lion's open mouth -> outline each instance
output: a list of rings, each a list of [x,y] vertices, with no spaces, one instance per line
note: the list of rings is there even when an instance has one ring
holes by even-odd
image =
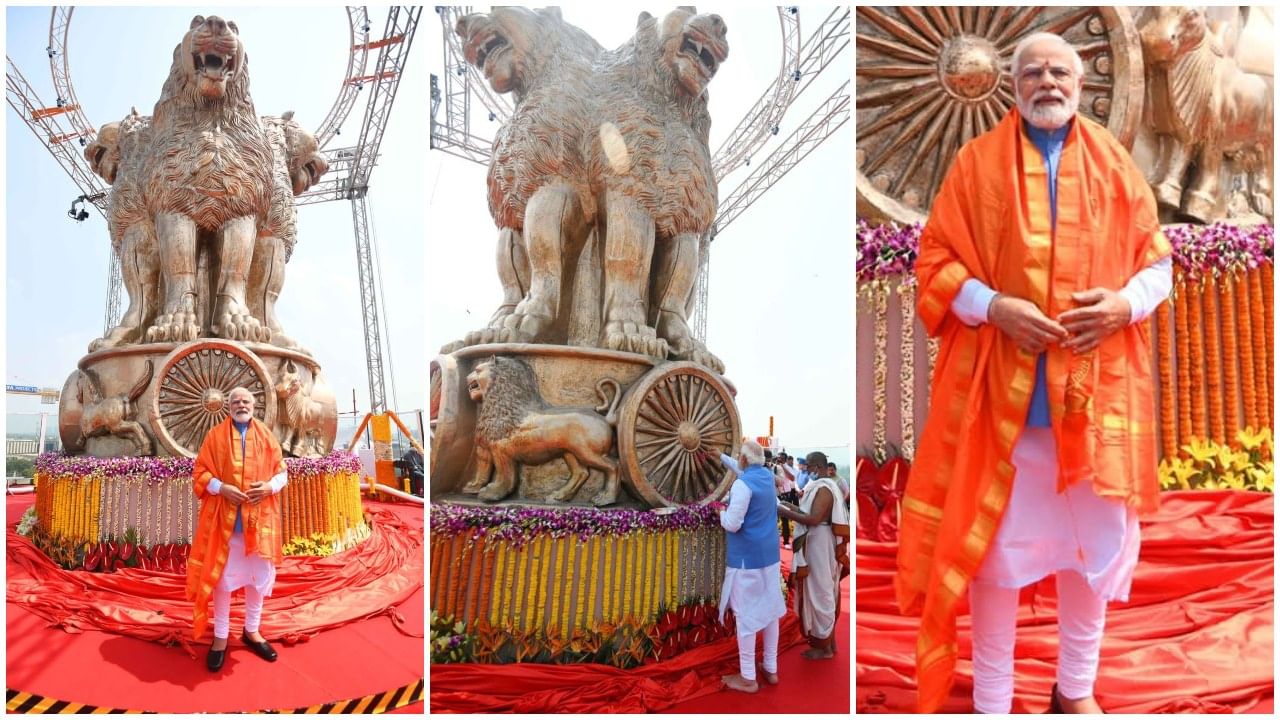
[[[714,75],[718,67],[718,62],[712,50],[705,44],[694,37],[692,33],[686,33],[681,48],[681,52],[695,58],[699,63],[708,77]]]
[[[486,62],[504,50],[509,48],[510,44],[506,38],[496,32],[491,32],[485,35],[481,35],[473,39],[470,48],[475,48],[474,53],[475,59],[474,64],[484,72],[486,68]]]
[[[212,52],[194,52],[193,57],[194,67],[198,73],[203,73],[207,75],[218,75],[227,76],[235,72],[235,56],[230,54],[224,55]]]
[[[468,382],[467,388],[469,393],[475,393],[479,391],[480,387],[479,381],[472,380]]]

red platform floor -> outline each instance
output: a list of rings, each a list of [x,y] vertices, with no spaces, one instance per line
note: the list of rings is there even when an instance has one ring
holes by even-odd
[[[345,703],[384,693],[379,703],[388,704],[396,690],[404,688],[397,703],[403,703],[424,676],[425,640],[399,632],[386,615],[319,633],[307,642],[288,647],[274,642],[280,657],[276,663],[264,662],[234,640],[222,673],[213,676],[204,666],[204,647],[193,660],[182,649],[96,631],[71,634],[48,626],[44,620],[11,603],[6,603],[6,688],[55,700],[88,704],[104,708],[175,713],[299,709],[330,703]],[[421,588],[396,608],[406,621],[405,631],[424,635],[424,596]],[[421,506],[397,503],[376,503],[391,510],[421,533],[425,516]],[[34,501],[33,494],[6,498],[7,524],[13,525]],[[422,700],[398,707],[394,712],[423,713]]]

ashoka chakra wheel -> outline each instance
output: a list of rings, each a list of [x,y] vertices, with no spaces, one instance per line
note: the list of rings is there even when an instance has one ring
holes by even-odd
[[[859,7],[857,24],[856,91],[856,160],[857,212],[860,217],[909,223],[924,220],[959,147],[994,127],[1015,103],[1013,82],[1008,70],[1017,42],[1036,31],[1059,34],[1075,47],[1085,65],[1079,112],[1107,127],[1121,143],[1130,148],[1139,127],[1144,86],[1141,48],[1130,12],[1122,7]]]
[[[231,390],[242,385],[255,395],[255,417],[271,427],[275,418],[275,398],[267,368],[257,356],[238,343],[221,340],[197,340],[178,347],[167,356],[159,372],[151,408],[151,415],[156,436],[163,447],[175,456],[195,457],[207,432],[230,415],[226,400]]]
[[[717,375],[694,363],[681,362],[659,366],[644,376],[629,389],[619,411],[618,442],[624,477],[632,491],[655,507],[711,502],[723,496],[735,476],[720,464],[719,453],[731,451],[740,433],[739,417],[728,387]]]

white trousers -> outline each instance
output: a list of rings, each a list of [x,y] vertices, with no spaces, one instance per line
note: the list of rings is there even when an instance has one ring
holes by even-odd
[[[744,679],[754,681],[756,678],[755,653],[755,643],[756,633],[751,631],[744,632],[740,629],[736,632],[739,651],[740,673]],[[762,664],[765,671],[769,673],[777,673],[777,655],[779,636],[779,620],[776,618],[771,621],[760,631],[763,635],[763,653]]]
[[[229,637],[231,595],[233,591],[225,589],[216,585],[213,592],[214,616],[214,638],[225,639]],[[245,618],[244,629],[246,633],[253,633],[259,630],[264,597],[253,585],[246,585],[244,589],[245,593]]]
[[[972,622],[974,688],[973,695],[975,712],[1009,714],[1012,704],[1015,637],[1019,590],[976,580],[969,585]],[[1060,697],[1077,699],[1092,696],[1105,622],[1106,601],[1098,596],[1080,574],[1074,571],[1058,571],[1056,575],[1059,629],[1059,655],[1056,675]]]

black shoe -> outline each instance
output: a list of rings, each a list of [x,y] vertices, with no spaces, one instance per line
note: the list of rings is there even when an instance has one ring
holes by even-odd
[[[266,640],[259,642],[252,640],[245,631],[242,635],[242,641],[257,655],[265,660],[272,662],[276,661],[278,656],[276,652]]]
[[[213,650],[211,647],[206,659],[206,664],[209,671],[216,672],[222,668],[226,657],[226,648],[220,650]]]

